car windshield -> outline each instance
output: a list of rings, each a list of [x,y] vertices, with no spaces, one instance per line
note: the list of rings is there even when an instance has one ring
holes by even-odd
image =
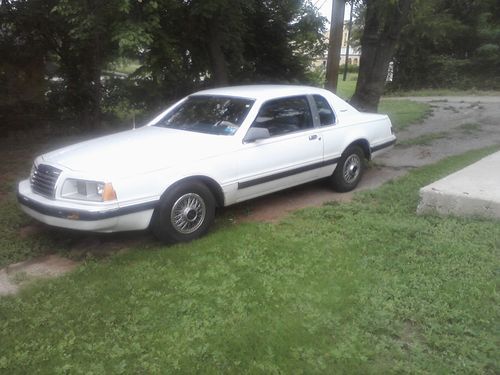
[[[196,95],[188,98],[159,121],[155,126],[181,130],[205,133],[219,135],[233,135],[238,129],[247,115],[255,100],[250,99],[221,96],[202,96]]]

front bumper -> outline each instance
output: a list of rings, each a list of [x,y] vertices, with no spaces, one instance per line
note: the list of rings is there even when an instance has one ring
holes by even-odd
[[[104,205],[98,204],[61,201],[49,199],[32,192],[29,180],[19,182],[17,197],[22,210],[32,217],[46,224],[54,226],[78,230],[102,232],[110,232],[132,230],[140,230],[148,227],[155,207],[158,202],[147,202],[134,204],[123,206],[116,202]]]

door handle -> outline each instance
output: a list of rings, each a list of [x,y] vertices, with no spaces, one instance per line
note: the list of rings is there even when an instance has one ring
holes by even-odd
[[[318,136],[316,135],[310,135],[309,138],[309,140],[314,140],[318,138]]]

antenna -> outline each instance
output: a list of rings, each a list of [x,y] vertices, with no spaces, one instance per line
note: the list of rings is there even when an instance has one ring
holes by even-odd
[[[135,117],[135,113],[133,113],[133,129],[136,129]]]

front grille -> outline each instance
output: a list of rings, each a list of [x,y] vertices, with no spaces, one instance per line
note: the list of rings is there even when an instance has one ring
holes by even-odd
[[[30,181],[32,190],[36,193],[44,196],[50,198],[54,198],[55,190],[55,186],[59,176],[62,171],[49,165],[41,164],[37,165],[39,166],[34,166],[31,176]]]

